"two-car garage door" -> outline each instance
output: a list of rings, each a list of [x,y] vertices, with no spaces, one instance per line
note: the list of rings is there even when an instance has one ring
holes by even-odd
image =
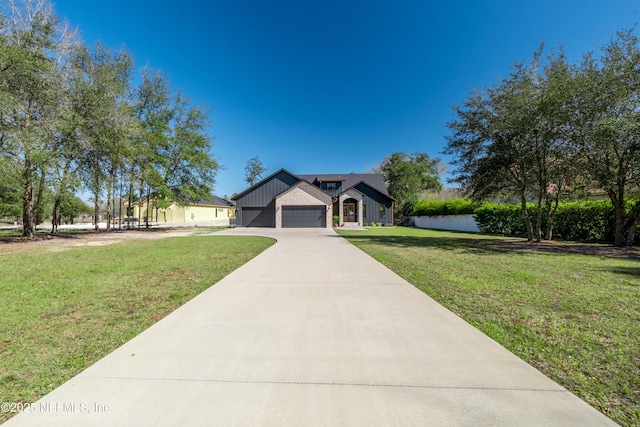
[[[305,205],[303,206],[282,206],[282,228],[326,228],[326,206],[322,205]]]
[[[326,228],[326,206],[322,205],[305,205],[303,206],[282,206],[282,228]],[[275,212],[273,208],[265,207],[242,207],[241,222],[240,226],[245,227],[275,227]]]

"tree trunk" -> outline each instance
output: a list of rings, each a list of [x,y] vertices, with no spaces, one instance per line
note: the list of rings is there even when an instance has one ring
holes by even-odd
[[[525,223],[526,228],[527,232],[527,241],[533,241],[534,236],[533,227],[532,223],[528,214],[526,203],[526,197],[521,193],[521,215]]]
[[[626,243],[626,233],[627,219],[625,214],[624,197],[624,190],[622,186],[618,186],[617,191],[609,189],[607,191],[615,211],[615,223],[614,242],[614,246],[619,247],[624,247]]]
[[[27,182],[23,194],[23,237],[33,238],[35,235],[34,212],[33,211],[33,187],[31,182]]]
[[[552,208],[550,202],[547,206],[548,211],[547,214],[547,225],[544,239],[547,240],[552,240],[553,232],[553,228],[556,210],[557,210],[557,202],[554,207],[555,208]]]
[[[61,205],[62,199],[60,195],[58,195],[55,200],[53,209],[52,218],[52,227],[51,234],[55,236],[58,232],[58,226],[60,225],[61,221]]]
[[[150,187],[147,183],[147,202],[146,219],[145,221],[147,230],[150,226],[150,222],[151,218],[150,219],[151,210],[150,191]]]
[[[41,171],[37,196],[34,206],[34,217],[35,225],[40,224],[44,220],[42,212],[43,195],[45,184],[45,172]]]
[[[123,183],[122,179],[123,179],[122,169],[120,169],[120,174],[119,179],[120,177],[119,190],[119,196],[118,219],[119,217],[118,224],[118,229],[121,230],[122,228],[122,224],[123,214],[122,209],[123,205],[122,198]]]
[[[614,246],[619,247],[623,247],[625,244],[625,224],[626,222],[624,216],[624,206],[616,199],[612,198],[613,203],[615,211],[615,224]]]
[[[144,181],[141,181],[139,195],[139,201],[138,220],[138,224],[137,226],[139,230],[141,227],[142,212],[142,208],[144,200],[143,201],[144,193]]]
[[[107,204],[108,202],[107,211],[108,219],[107,226],[107,230],[111,230],[111,223],[114,217],[115,211],[115,198],[117,178],[116,175],[116,170],[115,166],[111,166],[109,172],[107,182]]]
[[[555,216],[559,205],[560,192],[558,191],[555,196],[553,203],[547,198],[546,206],[547,208],[547,226],[544,240],[552,240],[553,232],[553,228]]]
[[[635,203],[629,215],[627,227],[627,232],[625,244],[627,246],[633,246],[638,225],[640,221],[640,202],[635,202]]]
[[[544,239],[549,241],[552,240],[553,234],[553,224],[555,217],[555,211],[549,211],[547,215],[547,226]]]
[[[111,217],[112,203],[112,186],[110,182],[108,182],[107,187],[107,216],[106,231],[110,231],[111,227],[111,223],[112,215]]]
[[[35,230],[33,206],[33,186],[31,166],[31,160],[25,155],[24,171],[23,212],[23,237],[33,238],[35,234]]]
[[[99,230],[100,211],[99,210],[99,196],[96,191],[96,193],[94,193],[94,228],[96,231]]]
[[[131,229],[132,227],[131,223],[133,219],[133,215],[130,215],[133,201],[133,182],[131,178],[129,184],[128,204],[127,213],[126,211],[127,217],[127,229]]]
[[[536,207],[536,226],[534,232],[534,237],[536,242],[540,242],[542,239],[542,207],[543,195],[539,194]]]
[[[56,197],[54,202],[54,206],[52,216],[52,229],[51,234],[57,234],[58,228],[62,221],[61,212],[61,208],[62,200],[63,196],[67,190],[67,184],[72,160],[71,157],[67,157],[65,163],[59,187],[58,186]]]

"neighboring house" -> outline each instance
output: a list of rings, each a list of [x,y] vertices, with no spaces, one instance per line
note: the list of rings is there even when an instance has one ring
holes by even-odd
[[[389,196],[383,177],[377,174],[352,174],[294,175],[283,168],[234,197],[236,204],[236,226],[241,227],[268,227],[283,228],[310,227],[331,228],[333,215],[339,216],[339,225],[363,225],[367,223],[393,224],[394,199]]]
[[[123,200],[123,212],[124,220],[137,224],[138,218],[144,224],[148,218],[149,222],[161,224],[166,223],[186,223],[206,225],[213,225],[228,226],[235,210],[235,206],[227,200],[216,196],[212,196],[211,200],[203,200],[183,206],[173,202],[166,208],[159,208],[153,199],[151,199],[150,208],[147,200],[142,201],[142,203],[134,202],[130,207],[128,201]]]

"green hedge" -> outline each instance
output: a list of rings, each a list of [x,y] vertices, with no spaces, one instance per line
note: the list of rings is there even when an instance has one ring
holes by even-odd
[[[568,240],[607,241],[613,241],[615,233],[615,211],[612,204],[608,199],[601,201],[564,203],[559,206],[554,223],[554,235],[560,238]],[[633,202],[627,202],[627,209],[631,208]]]
[[[615,226],[615,213],[611,202],[607,200],[602,201],[566,202],[559,205],[555,215],[553,230],[554,238],[569,240],[592,241],[613,241]],[[476,209],[475,214],[479,229],[483,232],[487,233],[520,236],[526,236],[526,229],[519,204],[483,204],[480,208]],[[528,204],[527,209],[531,220],[535,225],[536,209],[535,204]],[[545,208],[543,212],[543,221],[542,228],[544,233],[547,227],[546,221],[547,213]]]
[[[424,216],[431,217],[447,215],[458,215],[473,214],[480,204],[466,199],[451,199],[453,200],[438,201],[430,200],[432,201],[425,200],[418,202],[413,209],[412,215],[417,216]]]
[[[526,236],[526,227],[523,219],[521,215],[521,207],[517,204],[502,204],[486,203],[475,210],[475,219],[481,232],[485,233],[518,236]],[[533,218],[535,214],[535,204],[527,204],[528,215]]]
[[[553,239],[612,242],[614,238],[615,224],[615,211],[609,199],[599,201],[566,202],[559,205],[555,215],[553,231]],[[443,215],[474,214],[480,231],[484,233],[509,235],[514,236],[526,236],[526,229],[519,204],[504,204],[486,203],[479,205],[464,199],[445,201],[423,201],[417,204],[414,210],[414,216],[436,216]],[[536,205],[532,203],[527,205],[528,213],[535,227]],[[547,214],[546,209],[543,213],[543,234],[546,229],[546,218]],[[627,205],[627,210],[631,209],[634,203],[630,201]]]

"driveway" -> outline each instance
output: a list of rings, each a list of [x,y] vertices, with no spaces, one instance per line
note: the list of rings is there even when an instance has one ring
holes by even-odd
[[[179,309],[31,406],[32,413],[24,413],[8,421],[7,426],[314,426],[428,426],[528,425],[587,426],[616,424],[549,379],[330,230],[294,229],[234,229],[215,234],[258,234],[278,239],[276,244]]]

